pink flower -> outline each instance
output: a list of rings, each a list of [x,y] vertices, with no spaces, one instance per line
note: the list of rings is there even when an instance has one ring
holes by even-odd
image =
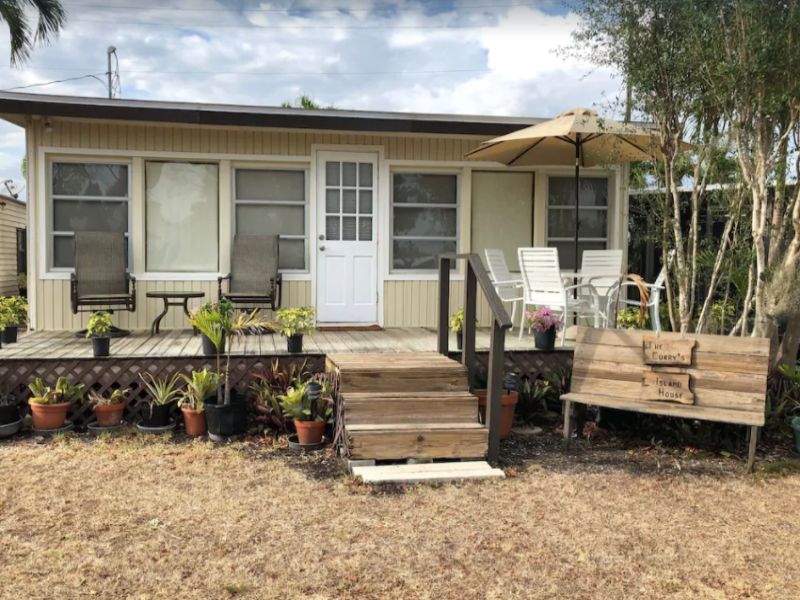
[[[559,315],[554,312],[550,307],[542,307],[534,311],[526,310],[525,314],[526,320],[526,325],[537,332],[545,332],[551,329],[559,332],[563,324]]]

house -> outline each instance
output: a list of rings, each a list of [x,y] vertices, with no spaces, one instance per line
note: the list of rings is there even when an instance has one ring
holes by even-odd
[[[0,296],[16,295],[20,293],[19,284],[19,275],[25,273],[26,256],[25,252],[26,240],[26,203],[12,196],[0,194]]]
[[[573,268],[572,238],[576,213],[570,206],[574,188],[572,167],[513,168],[465,160],[463,155],[484,140],[539,122],[532,118],[302,109],[57,96],[2,92],[0,96],[0,117],[25,129],[28,161],[29,281],[33,329],[80,329],[87,317],[70,313],[69,274],[73,259],[73,233],[81,229],[123,231],[128,240],[128,265],[137,279],[137,311],[114,316],[119,327],[145,329],[162,308],[160,302],[144,297],[151,290],[196,290],[216,300],[218,274],[229,272],[231,240],[236,233],[268,232],[281,234],[280,251],[284,306],[307,305],[316,307],[319,322],[375,324],[387,327],[432,327],[436,325],[437,255],[447,252],[480,252],[487,247],[501,247],[514,268],[517,246],[558,246],[563,269]],[[583,248],[625,248],[627,204],[625,167],[584,169],[582,173],[587,200],[582,202]],[[459,305],[464,276],[455,272],[451,297]],[[170,315],[167,326],[185,327],[181,316]],[[488,319],[488,308],[479,304],[481,319]]]

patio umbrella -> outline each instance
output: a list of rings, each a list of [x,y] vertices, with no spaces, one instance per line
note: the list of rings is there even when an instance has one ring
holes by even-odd
[[[575,270],[578,268],[579,216],[580,202],[580,168],[605,164],[616,164],[662,157],[657,145],[657,131],[651,127],[605,119],[598,116],[596,112],[585,108],[575,108],[562,113],[555,118],[487,141],[464,156],[471,160],[500,162],[508,166],[558,165],[575,165],[575,204],[576,208],[575,237]]]

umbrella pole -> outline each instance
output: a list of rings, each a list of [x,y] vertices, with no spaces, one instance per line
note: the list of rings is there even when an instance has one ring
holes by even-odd
[[[575,260],[574,271],[577,273],[580,267],[579,254],[579,218],[580,196],[580,167],[581,145],[581,134],[576,132],[575,149],[575,183],[576,187],[575,192],[576,217],[574,238],[574,250]],[[577,286],[577,277],[575,283]]]

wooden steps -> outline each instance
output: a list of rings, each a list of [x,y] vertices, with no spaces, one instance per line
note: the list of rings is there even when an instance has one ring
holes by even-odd
[[[338,374],[340,399],[343,405],[343,420],[351,459],[445,459],[479,458],[485,456],[488,443],[488,430],[478,422],[478,399],[469,392],[466,368],[459,363],[436,353],[329,354],[327,360],[327,369]]]
[[[498,468],[493,468],[485,461],[466,461],[458,462],[411,464],[378,465],[372,466],[353,466],[352,471],[353,475],[366,483],[398,483],[439,482],[469,479],[486,479],[505,478],[504,472]]]

